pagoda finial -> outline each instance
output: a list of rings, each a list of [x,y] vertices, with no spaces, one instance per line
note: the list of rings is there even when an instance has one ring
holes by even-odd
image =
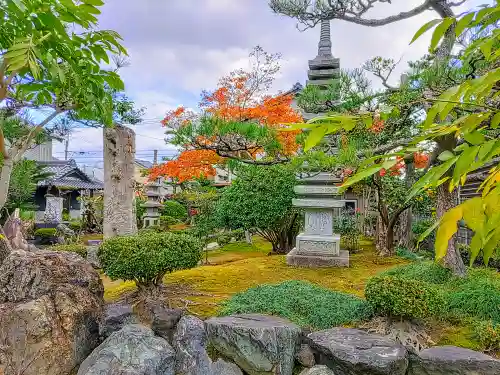
[[[332,55],[331,29],[330,28],[330,20],[322,20],[321,23],[321,27],[320,40],[318,46],[318,56],[322,56],[331,57]]]

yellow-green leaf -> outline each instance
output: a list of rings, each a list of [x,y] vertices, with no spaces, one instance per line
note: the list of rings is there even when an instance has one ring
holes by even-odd
[[[457,223],[462,217],[462,205],[453,208],[446,212],[441,219],[439,227],[436,235],[435,246],[435,252],[436,260],[442,259],[446,254],[448,246],[449,241],[456,232],[458,228],[457,227]]]
[[[452,152],[447,150],[445,151],[444,151],[438,156],[438,160],[443,161],[443,162],[448,160],[454,157],[456,155]]]
[[[431,39],[430,49],[431,51],[435,50],[438,45],[440,41],[443,37],[452,24],[456,21],[454,20],[456,19],[448,17],[443,20],[435,29]]]
[[[321,142],[327,131],[327,130],[326,126],[322,125],[312,129],[308,135],[305,141],[304,150],[307,151],[309,150]]]
[[[411,44],[415,42],[418,38],[433,27],[437,24],[441,22],[441,19],[435,19],[433,20],[432,20],[423,25],[416,33],[412,39],[410,43]]]
[[[378,165],[374,165],[357,173],[342,184],[342,189],[344,189],[364,179],[373,175],[378,172],[382,169],[382,166]]]
[[[484,206],[482,197],[475,197],[468,200],[462,204],[463,208],[463,218],[468,227],[475,232],[479,231],[483,228],[485,224],[486,216],[484,210]]]
[[[441,221],[437,220],[423,233],[422,233],[418,239],[417,244],[417,245],[419,244],[426,238],[437,228]]]
[[[490,128],[491,127],[493,129],[497,129],[500,123],[500,112],[497,112],[493,117],[491,120]]]
[[[486,266],[488,266],[489,261],[495,250],[500,244],[500,230],[497,229],[491,236],[483,247],[483,259]]]
[[[471,240],[470,247],[470,266],[472,266],[480,251],[483,246],[483,235],[481,231],[475,232]]]
[[[479,146],[471,147],[464,150],[460,155],[457,161],[456,160],[455,168],[453,172],[453,181],[455,184],[459,181],[461,176],[469,170],[472,166],[479,151]]]
[[[456,30],[455,30],[457,38],[458,37],[459,37],[465,29],[465,28],[469,26],[473,19],[475,14],[473,13],[468,13],[457,22]]]
[[[477,131],[473,131],[475,132],[467,133],[466,133],[463,135],[465,140],[473,145],[478,145],[484,142],[485,142],[485,138],[483,134]]]

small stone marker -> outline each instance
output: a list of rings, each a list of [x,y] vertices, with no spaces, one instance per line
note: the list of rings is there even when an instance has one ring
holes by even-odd
[[[345,205],[345,201],[341,199],[338,192],[339,188],[333,184],[340,182],[340,178],[328,173],[318,173],[320,174],[300,180],[303,184],[295,187],[294,191],[301,197],[293,200],[293,206],[305,208],[305,231],[297,236],[296,246],[287,256],[287,263],[290,265],[314,268],[319,267],[349,267],[349,252],[340,249],[340,235],[333,233],[333,225],[334,213],[339,212]]]

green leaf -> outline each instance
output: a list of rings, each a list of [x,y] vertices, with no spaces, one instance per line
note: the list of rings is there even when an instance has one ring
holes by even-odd
[[[21,0],[12,0],[12,1],[22,12],[26,11],[26,7]]]
[[[422,233],[418,239],[417,244],[417,245],[419,244],[426,238],[437,228],[441,221],[437,220],[423,233]]]
[[[411,44],[415,42],[418,38],[437,24],[441,22],[443,20],[441,19],[435,19],[433,20],[432,20],[423,25],[416,33],[412,39],[410,43]]]
[[[497,129],[500,123],[500,112],[497,112],[493,117],[491,120],[490,128],[491,127],[493,129]]]
[[[444,151],[438,156],[438,160],[445,162],[446,161],[454,157],[456,155],[452,152],[447,150],[445,151]]]
[[[462,205],[453,208],[447,211],[442,217],[440,221],[438,230],[436,235],[435,246],[435,256],[438,261],[442,259],[446,254],[448,246],[448,243],[452,236],[456,233],[457,229],[457,223],[462,217]]]
[[[467,14],[458,21],[455,32],[456,32],[456,37],[458,37],[462,34],[466,27],[469,27],[475,15],[473,12]]]
[[[322,125],[312,129],[305,140],[304,151],[308,151],[309,150],[321,142],[327,131],[327,130],[326,126]]]
[[[478,145],[485,142],[485,138],[483,134],[477,131],[475,131],[471,133],[466,133],[463,135],[465,140],[473,145]]]
[[[101,14],[101,11],[97,8],[91,5],[85,4],[81,5],[80,4],[79,8],[89,14],[92,14],[97,15]]]
[[[483,248],[483,259],[486,266],[488,266],[489,261],[494,252],[498,246],[500,242],[500,230],[497,229],[495,232],[493,232],[491,236],[487,241]]]
[[[87,4],[95,6],[100,6],[104,5],[104,1],[100,0],[83,0],[84,3]]]
[[[456,161],[455,168],[453,172],[453,182],[458,183],[461,176],[469,170],[471,166],[475,163],[475,159],[479,151],[479,147],[469,147],[463,151],[460,155],[458,160]]]
[[[485,216],[483,201],[482,197],[475,197],[468,200],[462,204],[463,210],[463,218],[468,227],[475,232],[481,231],[485,224],[486,214]]]
[[[443,20],[436,28],[433,34],[431,39],[430,50],[432,51],[436,49],[440,41],[443,37],[452,24],[456,21],[454,20],[456,19],[448,17]]]
[[[375,165],[371,167],[363,170],[362,171],[357,173],[342,184],[342,189],[344,189],[366,178],[371,176],[380,171],[383,167],[380,165]]]

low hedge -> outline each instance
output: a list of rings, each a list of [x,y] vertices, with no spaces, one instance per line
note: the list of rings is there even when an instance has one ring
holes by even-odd
[[[70,252],[75,253],[79,255],[85,259],[87,258],[87,247],[83,245],[75,244],[70,244],[68,245],[61,245],[51,246],[49,250],[54,251]]]
[[[47,238],[51,237],[55,237],[57,234],[57,229],[55,228],[40,228],[36,230],[35,229],[34,235],[37,237]]]
[[[353,295],[329,290],[304,281],[288,281],[273,285],[266,284],[251,288],[235,295],[223,305],[220,314],[225,315],[244,313],[258,313],[276,315],[290,320],[301,326],[317,329],[324,329],[369,319],[373,314],[371,306],[364,300]]]
[[[158,233],[150,232],[132,236],[120,236],[105,240],[99,249],[98,254],[103,270],[113,280],[121,279],[134,281],[138,284],[160,283],[165,273],[195,267],[202,258],[202,244],[198,239],[184,234],[174,233]]]
[[[476,323],[474,331],[480,343],[484,350],[489,351],[500,351],[500,323],[495,323],[491,321],[481,321]]]
[[[443,295],[439,288],[432,284],[424,281],[408,279],[392,276],[382,276],[371,278],[368,282],[365,289],[365,295],[367,300],[378,314],[411,319],[421,319],[441,315],[445,302]]]

